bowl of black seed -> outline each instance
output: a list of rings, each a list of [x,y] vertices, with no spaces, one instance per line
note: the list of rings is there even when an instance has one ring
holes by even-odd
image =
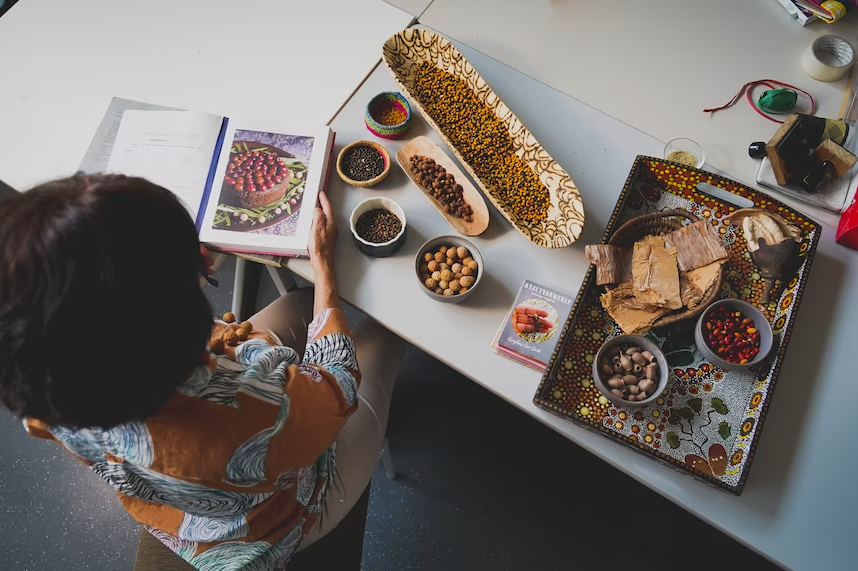
[[[350,226],[354,242],[360,251],[367,255],[375,257],[387,257],[392,255],[400,249],[406,240],[406,219],[404,211],[398,203],[386,197],[376,197],[365,200],[357,205],[350,215]]]
[[[389,173],[391,165],[391,158],[386,148],[380,144],[372,141],[360,140],[348,145],[342,149],[338,156],[336,166],[340,178],[349,185],[359,187],[369,187],[381,182]]]

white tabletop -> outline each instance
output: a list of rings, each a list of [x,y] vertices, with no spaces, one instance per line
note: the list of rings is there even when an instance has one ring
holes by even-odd
[[[440,304],[425,296],[413,273],[413,257],[424,240],[454,232],[397,166],[380,185],[369,189],[349,188],[334,175],[329,184],[341,229],[337,265],[341,296],[392,330],[604,460],[780,564],[795,569],[847,569],[854,561],[851,546],[853,516],[858,506],[852,480],[858,465],[851,451],[851,436],[847,419],[858,393],[858,384],[853,382],[853,340],[858,338],[858,288],[849,287],[858,277],[858,253],[835,245],[831,230],[825,229],[790,347],[746,489],[740,498],[710,488],[625,447],[535,407],[531,402],[541,375],[493,353],[489,345],[520,283],[526,278],[575,295],[588,265],[583,254],[583,244],[598,243],[636,155],[660,153],[661,142],[462,45],[460,49],[549,151],[566,168],[582,191],[587,218],[582,238],[574,247],[547,251],[527,242],[492,209],[493,217],[487,232],[473,240],[485,259],[487,274],[472,298],[459,305]],[[346,218],[360,200],[379,194],[400,202],[408,217],[408,239],[401,252],[389,259],[363,257],[352,245]],[[363,107],[373,94],[396,87],[386,67],[379,66],[333,122],[339,148],[355,139],[372,138],[362,124]],[[289,268],[312,280],[312,272],[307,261],[291,261]],[[440,141],[419,118],[408,137],[426,134]],[[393,154],[403,143],[384,143]]]
[[[432,2],[432,0],[382,0],[403,10],[416,17],[419,17]]]
[[[748,145],[754,141],[768,141],[779,126],[755,113],[743,98],[732,108],[710,115],[701,110],[725,105],[745,82],[766,78],[781,80],[812,93],[818,105],[816,116],[837,118],[846,80],[826,84],[810,78],[801,68],[800,57],[814,39],[821,34],[837,34],[854,43],[858,32],[858,15],[852,14],[832,25],[816,22],[803,29],[776,0],[681,1],[677,0],[563,2],[552,0],[433,0],[419,21],[506,64],[665,142],[676,137],[689,137],[703,145],[708,163],[747,184],[754,182],[758,162],[747,155]],[[754,93],[758,96],[765,88],[758,88]]]
[[[21,191],[39,182],[75,172],[106,109],[113,96],[248,119],[286,117],[298,124],[327,123],[377,62],[383,41],[409,24],[413,16],[380,0],[260,0],[247,4],[226,0],[188,1],[154,0],[119,2],[112,0],[28,0],[17,3],[0,21],[0,161],[0,178]]]

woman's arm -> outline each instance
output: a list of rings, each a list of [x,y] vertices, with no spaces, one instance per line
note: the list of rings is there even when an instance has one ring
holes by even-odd
[[[324,191],[319,194],[320,206],[315,209],[313,227],[308,247],[312,267],[314,271],[315,283],[314,316],[326,309],[336,309],[340,308],[334,268],[334,258],[336,242],[338,233],[330,202]]]
[[[314,319],[309,328],[308,339],[302,362],[290,368],[286,376],[285,391],[289,396],[288,417],[281,433],[272,437],[265,469],[274,477],[279,473],[300,468],[315,462],[325,449],[330,446],[350,415],[358,406],[357,394],[361,378],[357,363],[354,344],[349,334],[347,321],[340,308],[334,268],[334,254],[337,237],[337,228],[327,195],[323,192],[319,194],[319,205],[316,209],[308,248],[315,281],[314,306]]]

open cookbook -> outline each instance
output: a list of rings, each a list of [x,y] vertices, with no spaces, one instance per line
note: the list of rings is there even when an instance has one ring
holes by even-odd
[[[195,221],[201,241],[223,250],[282,256],[305,256],[318,192],[324,185],[334,138],[333,132],[327,127],[297,127],[274,120],[261,124],[199,112],[176,110],[119,99],[114,99],[80,168],[85,172],[101,172],[143,177],[172,191],[184,204]]]

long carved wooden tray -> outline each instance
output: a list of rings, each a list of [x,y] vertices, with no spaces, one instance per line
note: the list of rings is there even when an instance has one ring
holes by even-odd
[[[383,59],[404,93],[460,161],[466,170],[492,203],[519,232],[533,242],[547,248],[558,248],[570,245],[580,236],[584,222],[584,211],[580,193],[569,175],[547,152],[517,117],[500,99],[463,55],[445,38],[427,30],[417,29],[406,29],[387,40],[383,47]],[[530,225],[518,220],[507,211],[493,188],[482,180],[428,113],[412,92],[414,68],[422,62],[427,62],[462,79],[508,128],[518,154],[534,172],[550,192],[551,202],[547,220]]]

